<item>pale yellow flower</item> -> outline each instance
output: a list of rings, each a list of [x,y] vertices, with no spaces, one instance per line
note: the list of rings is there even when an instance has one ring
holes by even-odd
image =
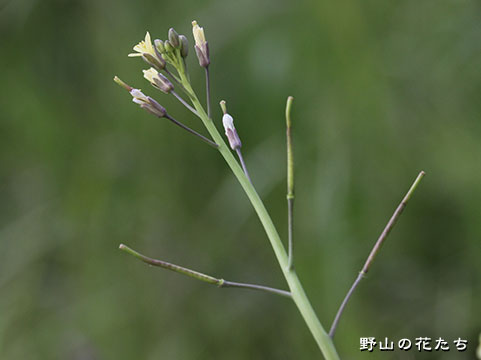
[[[147,30],[146,35],[144,40],[140,42],[135,46],[132,48],[137,52],[128,54],[129,57],[134,57],[141,56],[146,53],[151,55],[156,58],[156,54],[154,48],[152,44],[150,35],[148,31]]]
[[[144,76],[144,78],[148,80],[151,83],[155,85],[156,83],[154,79],[158,77],[158,71],[153,68],[149,68],[148,70],[143,70]]]
[[[202,47],[206,42],[204,31],[204,29],[198,25],[196,21],[192,21],[193,29],[193,34],[195,42],[195,45]]]
[[[144,76],[144,78],[148,80],[152,85],[160,90],[165,93],[169,93],[173,88],[173,86],[171,82],[163,75],[153,68],[149,68],[148,70],[143,70]]]

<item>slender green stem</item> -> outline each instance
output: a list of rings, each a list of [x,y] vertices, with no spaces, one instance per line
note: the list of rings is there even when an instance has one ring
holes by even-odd
[[[293,266],[293,221],[294,199],[295,198],[294,191],[294,161],[292,145],[291,128],[291,118],[290,116],[292,104],[294,98],[290,95],[287,100],[286,109],[286,127],[287,149],[287,194],[288,216],[288,267],[290,270]]]
[[[178,121],[172,117],[168,114],[166,114],[165,117],[178,126],[192,134],[196,136],[211,146],[215,148],[219,147],[216,143],[202,135]]]
[[[207,109],[207,113],[208,117],[212,119],[211,112],[211,103],[210,84],[210,79],[209,66],[205,67],[206,87],[206,97]]]
[[[164,70],[166,74],[172,78],[177,84],[183,88],[183,86],[180,82],[180,79],[169,71],[166,67],[162,70]]]
[[[245,174],[250,182],[251,182],[251,180],[245,163],[240,147],[235,149],[239,159],[240,163]]]
[[[296,305],[319,347],[326,360],[335,360],[339,359],[337,352],[331,339],[322,326],[308,298],[294,269],[288,269],[288,258],[282,242],[269,214],[255,189],[241,168],[212,121],[208,116],[199,101],[192,89],[185,75],[181,73],[181,80],[186,89],[193,94],[191,99],[200,117],[214,141],[218,144],[218,149],[233,172],[253,206],[264,228],[289,287],[294,301]]]
[[[195,109],[186,102],[178,93],[173,90],[171,90],[171,94],[182,104],[195,115],[198,116],[198,115]]]
[[[241,288],[262,291],[286,297],[291,298],[291,294],[287,291],[270,287],[260,285],[243,283],[234,282],[216,278],[194,270],[160,260],[151,258],[141,254],[125,245],[121,244],[118,248],[150,265],[173,271],[204,282],[215,285],[222,288],[232,287],[237,288]]]
[[[362,279],[370,269],[371,265],[384,242],[399,218],[411,197],[425,174],[425,172],[421,171],[405,196],[395,211],[379,237],[369,255],[364,265],[344,299],[336,315],[329,332],[331,339],[334,335],[340,319],[347,304],[353,293]]]

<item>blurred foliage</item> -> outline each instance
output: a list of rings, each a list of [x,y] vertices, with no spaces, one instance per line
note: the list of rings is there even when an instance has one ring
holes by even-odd
[[[166,38],[170,26],[191,38],[190,20],[197,19],[205,29],[211,47],[213,103],[226,99],[241,137],[249,170],[282,235],[286,236],[284,106],[288,94],[295,97],[293,112],[296,171],[295,247],[298,272],[326,328],[383,226],[421,168],[428,174],[346,311],[334,340],[343,359],[472,359],[481,329],[480,285],[481,223],[481,2],[472,0],[340,1],[183,1],[1,0],[0,5],[1,71],[3,83],[0,113],[0,358],[8,360],[41,359],[316,359],[321,356],[294,306],[283,298],[232,289],[218,289],[157,269],[149,268],[117,250],[121,241],[144,253],[229,279],[286,287],[262,228],[243,193],[218,154],[190,135],[136,108],[128,95],[111,81],[114,74],[155,96],[176,117],[202,132],[202,125],[172,99],[157,93],[141,78],[142,64],[125,56],[149,29],[154,37]],[[398,338],[422,336],[469,339],[468,353],[359,353],[359,337]],[[190,71],[202,95],[203,73],[190,55]],[[217,122],[222,113],[215,105]]]

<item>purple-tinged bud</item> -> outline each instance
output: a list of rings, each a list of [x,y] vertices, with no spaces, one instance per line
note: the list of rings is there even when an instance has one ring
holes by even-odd
[[[166,111],[164,107],[163,107],[156,101],[152,98],[143,94],[140,89],[132,89],[130,92],[133,98],[132,101],[140,106],[141,108],[158,117],[161,118],[166,116]]]
[[[180,48],[181,52],[181,56],[184,58],[186,58],[188,54],[188,41],[185,35],[179,35],[179,39],[181,43],[181,47]]]
[[[172,28],[170,28],[168,32],[168,37],[170,42],[174,48],[179,48],[181,43],[179,39],[179,36],[177,32]]]
[[[149,96],[148,97],[147,95],[148,103],[154,111],[152,113],[157,116],[161,118],[166,116],[167,113],[165,108],[161,105],[155,100]]]
[[[143,55],[142,53],[142,58],[146,63],[160,71],[161,70],[165,68],[166,63],[165,61],[160,54],[155,54],[158,56],[154,56],[148,53],[144,53]]]
[[[200,66],[205,68],[209,66],[210,64],[209,47],[207,42],[206,42],[200,47],[197,45],[194,46],[195,51],[199,61]]]
[[[231,149],[234,150],[241,148],[242,144],[235,128],[234,125],[232,116],[226,113],[225,113],[222,120],[225,131],[225,133],[228,139]]]

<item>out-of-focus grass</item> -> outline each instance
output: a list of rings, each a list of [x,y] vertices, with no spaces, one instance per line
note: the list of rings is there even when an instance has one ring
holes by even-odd
[[[142,64],[125,56],[148,29],[154,37],[165,38],[169,26],[190,36],[190,20],[197,19],[205,28],[212,54],[213,101],[226,98],[241,136],[248,166],[283,236],[286,228],[285,187],[284,106],[287,95],[296,97],[293,113],[296,163],[296,266],[323,323],[328,326],[339,304],[387,219],[420,169],[428,174],[346,311],[335,339],[343,359],[386,358],[385,353],[359,353],[359,337],[413,338],[421,336],[469,339],[468,353],[421,353],[422,359],[472,358],[481,327],[480,298],[481,179],[480,70],[480,4],[474,1],[407,1],[400,3],[346,0],[338,2],[236,1],[156,1],[4,1],[0,7],[2,95],[0,101],[0,349],[1,359],[264,359],[319,358],[318,351],[294,307],[285,299],[229,289],[219,290],[140,264],[116,250],[121,241],[147,254],[231,279],[285,286],[262,229],[246,199],[218,155],[191,136],[139,110],[111,80],[115,74],[159,99],[177,118],[202,131],[201,124],[173,100],[155,92],[141,77]],[[201,95],[203,75],[192,57],[188,63]],[[413,353],[395,353],[398,359],[408,359]]]

